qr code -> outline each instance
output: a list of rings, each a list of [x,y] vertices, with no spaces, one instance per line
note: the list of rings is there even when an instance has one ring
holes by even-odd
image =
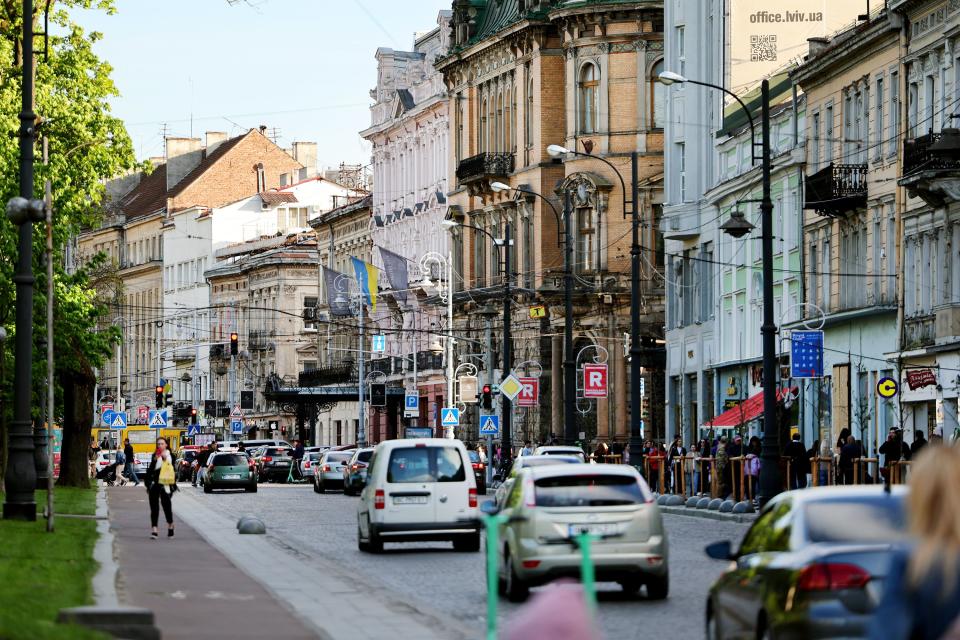
[[[777,61],[777,35],[773,34],[767,35],[750,35],[750,59],[752,62],[763,61]]]

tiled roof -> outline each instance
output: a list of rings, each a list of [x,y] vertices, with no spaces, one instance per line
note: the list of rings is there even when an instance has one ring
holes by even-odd
[[[129,220],[149,215],[164,209],[166,205],[166,164],[159,164],[151,174],[142,176],[138,185],[129,193],[117,202],[116,207]]]
[[[262,201],[265,205],[273,206],[284,203],[294,203],[298,202],[295,194],[287,192],[264,192],[259,194]]]
[[[227,140],[221,143],[212,153],[206,154],[201,162],[171,189],[168,195],[173,198],[181,193],[215,163],[233,148],[243,140],[254,134],[254,129],[247,133]]]

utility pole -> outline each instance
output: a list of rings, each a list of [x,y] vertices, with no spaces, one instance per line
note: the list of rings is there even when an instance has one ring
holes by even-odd
[[[510,257],[511,239],[511,224],[506,222],[503,244],[504,256],[504,302],[503,319],[502,376],[505,377],[510,374],[512,366],[511,317],[511,261]],[[512,413],[512,401],[501,393],[501,419],[503,424],[502,433],[502,439],[505,459],[508,463],[512,458],[512,435],[511,431]]]
[[[630,462],[635,466],[640,466],[643,458],[641,421],[642,409],[642,389],[643,363],[641,359],[642,350],[640,332],[640,259],[641,249],[639,237],[639,219],[638,154],[634,151],[631,155],[631,215],[631,225],[632,237],[630,253],[631,257],[631,323],[630,334],[631,338],[630,351],[630,411],[629,450]]]
[[[447,280],[446,286],[447,302],[447,332],[448,334],[446,348],[448,390],[447,388],[448,400],[448,406],[454,406],[455,400],[454,393],[454,376],[455,372],[454,361],[455,342],[453,331],[453,276],[452,253],[448,250],[446,261],[447,272],[446,276]],[[443,433],[446,438],[454,438],[453,428],[451,426],[448,432]]]
[[[571,446],[575,444],[578,435],[576,417],[576,365],[573,340],[573,283],[572,244],[570,223],[572,214],[572,207],[570,190],[565,190],[564,197],[564,300],[565,305],[564,324],[564,357],[563,364],[564,404],[563,408],[564,422],[564,444]]]
[[[8,438],[8,459],[4,479],[6,491],[3,506],[3,519],[36,521],[36,505],[34,497],[36,474],[33,457],[34,447],[31,410],[32,385],[33,311],[33,289],[35,281],[32,271],[33,222],[42,214],[42,203],[33,199],[33,175],[35,128],[34,91],[33,0],[23,0],[22,23],[22,94],[19,135],[20,157],[20,197],[12,199],[7,206],[7,213],[12,222],[19,225],[18,249],[19,253],[14,281],[16,285],[16,304],[14,418],[10,426]]]
[[[493,363],[492,340],[492,316],[489,307],[485,307],[489,311],[484,314],[485,333],[486,353],[485,351],[486,384],[491,385],[491,390],[493,383]],[[493,481],[494,470],[493,465],[493,435],[487,435],[487,452],[488,462],[486,472],[486,486],[490,486]]]
[[[34,459],[37,477],[36,489],[48,491],[47,518],[47,530],[52,531],[53,524],[52,515],[52,457],[47,434],[52,434],[53,408],[53,305],[54,301],[53,272],[52,188],[50,179],[46,178],[44,188],[44,201],[46,240],[45,254],[47,283],[46,284],[46,338],[47,354],[46,389],[48,397],[43,414],[43,419],[36,429],[34,437]],[[43,135],[42,144],[42,160],[44,165],[48,167],[48,137]]]
[[[358,427],[356,437],[358,447],[366,447],[365,412],[365,396],[364,392],[365,378],[365,354],[364,350],[366,345],[365,336],[364,308],[362,294],[358,294],[359,331],[358,368]]]

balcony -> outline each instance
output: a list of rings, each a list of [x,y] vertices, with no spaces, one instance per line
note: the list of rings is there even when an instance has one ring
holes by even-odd
[[[209,359],[222,359],[229,358],[229,345],[225,344],[215,344],[209,346]]]
[[[804,209],[811,209],[821,216],[837,217],[866,206],[867,190],[867,164],[835,164],[831,163],[816,173],[806,177]]]
[[[904,324],[904,334],[903,341],[904,349],[915,349],[931,345],[934,343],[936,335],[936,316],[933,314],[929,314],[905,319]]]
[[[270,332],[266,330],[254,330],[249,333],[249,349],[256,351],[261,351],[269,349],[270,343]]]
[[[430,370],[439,370],[443,368],[443,354],[436,354],[431,351],[420,351],[417,355],[417,365],[419,372]]]
[[[387,375],[391,375],[391,358],[387,357],[388,358],[383,358],[371,360],[370,365],[370,372],[378,372]]]
[[[354,361],[343,361],[343,362],[311,370],[300,372],[298,377],[300,387],[306,387],[321,386],[351,382],[356,380]]]
[[[479,193],[488,191],[490,182],[507,178],[514,171],[514,154],[505,152],[487,152],[470,157],[460,161],[455,172],[459,186],[467,186],[472,193]]]
[[[903,174],[897,184],[907,187],[910,197],[919,197],[934,207],[942,207],[952,202],[960,201],[960,131],[948,128],[939,133],[932,132],[912,139],[904,139],[903,158]]]

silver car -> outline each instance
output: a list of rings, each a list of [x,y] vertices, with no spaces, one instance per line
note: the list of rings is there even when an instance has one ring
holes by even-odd
[[[622,465],[599,465],[571,464],[527,468],[520,471],[503,505],[486,502],[482,510],[487,513],[502,513],[505,517],[500,527],[501,540],[498,562],[498,590],[513,602],[526,600],[530,588],[563,577],[579,578],[581,570],[581,554],[575,540],[580,533],[593,533],[592,554],[597,581],[616,581],[628,593],[636,593],[645,585],[649,599],[665,599],[669,592],[668,545],[660,511],[645,481],[633,467]]]
[[[305,451],[303,459],[299,462],[299,468],[301,475],[304,479],[312,480],[315,474],[316,469],[319,463],[322,453],[318,451]]]
[[[502,505],[507,495],[511,489],[515,478],[521,469],[537,466],[572,464],[584,463],[583,457],[557,455],[530,455],[516,458],[508,476],[497,488],[494,497],[494,502],[499,505]]]
[[[343,488],[343,469],[346,467],[354,452],[352,449],[347,451],[328,451],[323,453],[317,464],[317,468],[314,474],[314,491],[318,493],[323,493],[328,489],[332,487]]]

